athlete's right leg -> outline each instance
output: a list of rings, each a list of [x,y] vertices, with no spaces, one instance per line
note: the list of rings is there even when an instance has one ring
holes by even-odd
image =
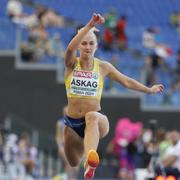
[[[69,127],[65,126],[64,131],[64,149],[67,160],[72,167],[78,166],[81,163],[84,152],[84,149],[83,138],[80,137],[74,130]]]

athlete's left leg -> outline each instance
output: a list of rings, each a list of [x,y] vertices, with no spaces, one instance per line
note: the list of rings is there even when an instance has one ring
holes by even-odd
[[[99,165],[99,157],[96,151],[99,143],[99,139],[107,135],[107,134],[109,130],[109,123],[107,117],[98,112],[88,112],[85,117],[86,123],[85,136],[84,140],[85,156],[86,154],[85,170],[84,177],[89,179],[89,178],[93,178],[96,167]]]
[[[85,131],[84,144],[85,152],[86,158],[90,149],[92,149],[97,150],[98,145],[99,143],[99,139],[102,138],[108,134],[109,130],[109,124],[108,120],[106,116],[98,112],[97,112],[91,111],[93,112],[88,112],[85,117],[86,125]]]

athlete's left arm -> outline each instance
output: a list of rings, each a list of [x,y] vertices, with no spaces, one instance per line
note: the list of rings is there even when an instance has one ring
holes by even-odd
[[[125,75],[120,72],[111,64],[107,62],[102,62],[103,69],[106,73],[107,76],[111,79],[119,83],[125,87],[129,89],[130,89],[146,93],[150,93],[150,94],[162,92],[164,90],[164,86],[162,84],[158,84],[151,86],[153,87],[148,87],[137,81],[136,80],[129,77]]]

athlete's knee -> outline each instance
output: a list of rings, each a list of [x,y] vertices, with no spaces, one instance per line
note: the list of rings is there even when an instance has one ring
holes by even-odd
[[[80,165],[80,161],[76,160],[71,160],[70,162],[69,160],[69,165],[72,167],[76,167]]]
[[[95,112],[91,111],[91,112],[86,113],[85,118],[86,122],[86,126],[88,124],[94,123],[92,124],[97,123],[98,123],[98,119],[97,112]]]

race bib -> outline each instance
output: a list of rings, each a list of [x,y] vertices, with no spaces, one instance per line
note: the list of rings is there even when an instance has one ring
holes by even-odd
[[[98,95],[98,85],[99,77],[97,73],[95,72],[83,71],[75,70],[73,73],[73,74],[70,86],[70,93],[74,95],[85,96],[90,96],[94,97]]]

